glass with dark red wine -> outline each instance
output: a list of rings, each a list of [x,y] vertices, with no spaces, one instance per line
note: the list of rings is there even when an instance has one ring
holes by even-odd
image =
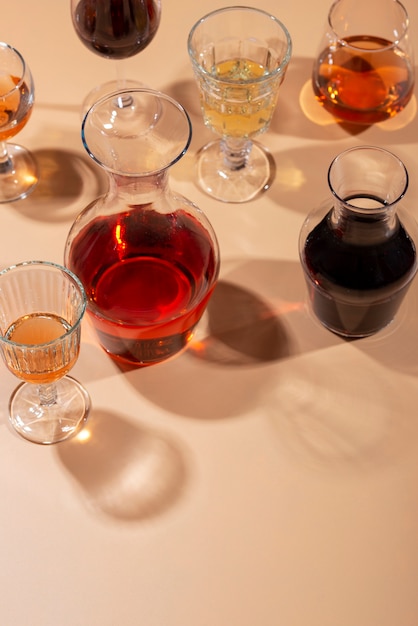
[[[75,221],[66,240],[65,264],[78,275],[86,290],[88,301],[87,309],[103,349],[119,363],[142,366],[161,362],[183,350],[188,344],[214,290],[219,272],[219,251],[216,236],[208,220],[201,210],[183,196],[171,192],[168,183],[168,169],[185,154],[191,139],[191,126],[189,118],[183,107],[166,95],[147,89],[138,89],[115,94],[131,100],[131,107],[112,106],[115,93],[103,98],[88,111],[82,126],[82,139],[89,156],[105,170],[109,177],[109,192],[86,208]]]
[[[122,89],[135,88],[143,86],[138,81],[128,80],[122,76],[121,61],[139,53],[147,47],[153,39],[159,27],[161,11],[161,0],[71,0],[71,12],[73,25],[76,33],[83,44],[91,51],[104,58],[116,60],[116,68],[117,78],[95,88],[86,98],[83,105],[83,115],[87,112],[91,105],[105,95]]]

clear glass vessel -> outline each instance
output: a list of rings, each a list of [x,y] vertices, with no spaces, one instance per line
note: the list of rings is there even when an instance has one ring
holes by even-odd
[[[20,53],[7,43],[0,42],[0,203],[10,202],[25,198],[35,187],[38,181],[38,170],[36,162],[30,151],[19,145],[8,141],[22,130],[30,118],[34,102],[34,83],[30,69]]]
[[[246,202],[269,188],[274,178],[274,168],[271,155],[262,145],[253,141],[255,137],[267,131],[278,100],[279,88],[284,79],[291,56],[292,47],[291,38],[285,26],[273,16],[259,9],[248,7],[233,6],[217,10],[201,18],[193,27],[188,37],[188,51],[199,89],[201,106],[205,124],[221,138],[202,147],[197,156],[197,169],[199,186],[209,195],[224,202]]]
[[[337,118],[343,121],[359,124],[371,124],[383,121],[396,115],[405,108],[412,96],[414,87],[414,68],[413,49],[409,33],[409,18],[405,7],[397,0],[370,0],[366,3],[362,3],[357,0],[338,0],[331,5],[328,17],[328,23],[321,41],[318,55],[314,64],[312,80],[314,92],[318,101]]]
[[[116,78],[94,88],[86,97],[82,106],[83,116],[92,105],[102,97],[116,91],[144,87],[141,82],[126,78],[123,73],[123,60],[138,54],[148,46],[154,38],[159,28],[161,13],[161,0],[70,0],[72,23],[77,36],[87,49],[104,58],[114,60],[116,65]]]
[[[301,262],[307,285],[312,310],[324,326],[337,334],[349,338],[368,336],[380,330],[392,321],[417,271],[416,247],[417,235],[417,224],[400,203],[408,187],[408,173],[402,161],[392,153],[377,147],[362,146],[352,148],[338,155],[331,164],[328,173],[328,181],[332,198],[308,215],[301,230],[299,245]]]
[[[80,214],[70,230],[66,244],[65,264],[81,278],[87,293],[89,313],[97,332],[100,343],[110,356],[120,362],[141,366],[160,362],[176,354],[187,345],[215,287],[219,271],[219,251],[216,236],[207,218],[197,206],[182,196],[172,192],[168,183],[168,169],[185,154],[191,139],[191,125],[187,113],[176,101],[161,93],[146,88],[109,95],[96,103],[87,114],[82,125],[82,138],[87,152],[109,175],[109,192],[95,201]],[[118,98],[128,96],[132,104],[128,107],[117,105]]]
[[[77,361],[80,345],[81,323],[86,307],[86,294],[78,278],[61,265],[42,261],[29,261],[12,266],[0,272],[0,347],[5,364],[12,373],[23,381],[12,394],[9,406],[11,424],[20,435],[34,443],[49,444],[60,442],[75,434],[83,425],[89,413],[90,399],[83,386],[67,374]]]

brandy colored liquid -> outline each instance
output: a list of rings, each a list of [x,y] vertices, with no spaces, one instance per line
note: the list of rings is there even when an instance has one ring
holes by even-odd
[[[314,69],[313,80],[313,89],[318,100],[326,109],[338,118],[348,122],[370,124],[382,121],[393,116],[402,111],[411,98],[414,85],[413,69],[407,56],[386,39],[367,36],[348,37],[345,41],[347,45],[338,44],[334,47],[325,50],[321,53]]]
[[[5,337],[17,345],[5,348],[4,353],[7,366],[16,376],[28,382],[45,384],[61,378],[69,371],[76,361],[78,354],[78,342],[64,340],[60,343],[53,343],[66,334],[70,325],[62,318],[53,314],[43,313],[35,313],[18,318],[6,331]]]
[[[31,96],[26,84],[22,83],[18,89],[14,89],[19,83],[19,78],[5,74],[0,74],[0,141],[4,141],[18,133],[25,125],[29,119],[32,108]]]
[[[381,225],[374,226],[367,218],[356,218],[351,223],[349,237],[331,225],[329,213],[313,230],[308,237],[304,248],[305,266],[308,276],[307,282],[314,312],[324,325],[338,334],[349,337],[360,337],[372,334],[390,323],[396,313],[416,271],[416,252],[414,244],[399,221],[391,237],[369,245],[356,245],[353,241],[358,233],[360,241],[364,241],[366,232],[374,237],[380,233]]]
[[[214,287],[217,269],[212,242],[206,230],[184,211],[179,210],[169,215],[160,214],[145,205],[133,208],[125,214],[95,220],[79,233],[73,243],[68,264],[77,274],[83,283],[90,301],[88,309],[102,345],[110,355],[121,361],[141,365],[156,363],[173,355],[183,348],[191,338],[195,326],[203,313]]]
[[[270,122],[277,100],[276,89],[273,93],[271,84],[255,81],[267,73],[266,67],[247,59],[233,59],[217,64],[211,76],[201,81],[201,101],[206,125],[222,136],[241,138],[250,137],[266,130]],[[212,78],[216,72],[216,79]]]
[[[107,58],[120,59],[129,57],[138,53],[148,45],[154,37],[158,28],[160,17],[158,4],[153,0],[81,0],[77,6],[73,20],[74,27],[79,37],[86,47],[98,54]]]

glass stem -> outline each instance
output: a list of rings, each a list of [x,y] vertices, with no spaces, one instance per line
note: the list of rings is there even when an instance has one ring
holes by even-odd
[[[120,60],[115,60],[116,68],[116,72],[117,90],[118,92],[124,90],[126,87],[126,80],[125,75],[123,69],[123,62]],[[131,96],[125,95],[117,98],[116,101],[118,108],[123,108],[132,106],[133,101]]]
[[[232,170],[238,170],[244,168],[247,164],[252,147],[252,143],[250,139],[232,138],[228,138],[221,139],[221,147],[224,157],[224,162],[227,167]]]
[[[123,69],[123,62],[120,60],[114,60],[116,73],[117,90],[119,91],[125,89],[126,84],[126,80],[125,75]]]
[[[7,143],[3,141],[0,141],[0,175],[5,173],[10,170],[12,162],[9,156],[7,147]]]
[[[41,406],[51,406],[57,403],[57,389],[55,383],[51,383],[47,384],[38,385],[37,390],[40,403]]]

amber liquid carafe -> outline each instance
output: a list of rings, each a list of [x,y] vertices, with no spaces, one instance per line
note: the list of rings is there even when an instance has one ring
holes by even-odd
[[[337,0],[329,11],[327,28],[319,47],[319,51],[314,64],[312,82],[315,95],[322,106],[339,120],[357,124],[371,124],[383,121],[396,115],[405,108],[412,96],[414,87],[414,68],[413,51],[409,35],[409,19],[405,7],[396,0],[368,0],[367,4],[354,0]]]

